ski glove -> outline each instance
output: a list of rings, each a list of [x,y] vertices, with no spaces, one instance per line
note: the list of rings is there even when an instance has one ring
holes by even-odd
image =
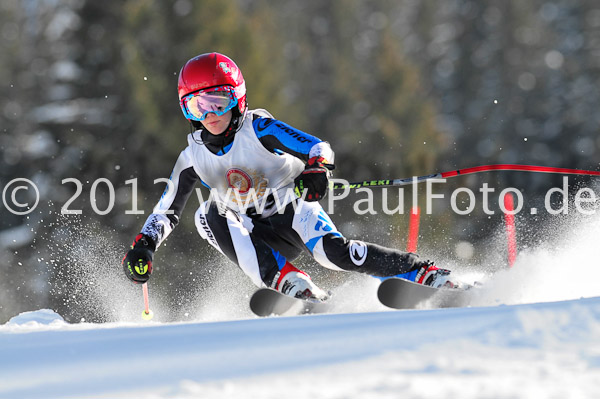
[[[304,171],[294,180],[296,196],[301,197],[303,193],[306,189],[306,195],[304,199],[309,202],[317,201],[325,197],[328,187],[329,178],[331,173],[330,170],[334,170],[334,165],[324,163],[324,157],[314,157],[309,159]]]
[[[153,240],[148,236],[140,233],[136,237],[130,249],[122,260],[122,266],[127,277],[135,283],[144,283],[148,281],[152,272],[152,265],[153,257],[156,246]]]

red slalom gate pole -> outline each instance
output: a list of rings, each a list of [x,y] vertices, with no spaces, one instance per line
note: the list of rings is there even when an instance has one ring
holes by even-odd
[[[419,228],[420,218],[420,208],[415,206],[411,209],[409,221],[408,239],[407,244],[407,249],[406,247],[407,252],[416,252],[417,248]]]
[[[515,219],[514,210],[514,198],[511,192],[504,195],[505,221],[505,226],[507,238],[508,260],[509,267],[512,268],[515,262],[517,254],[516,233]]]

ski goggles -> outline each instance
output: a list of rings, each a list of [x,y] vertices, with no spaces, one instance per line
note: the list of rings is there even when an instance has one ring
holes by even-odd
[[[238,101],[236,97],[234,88],[230,86],[220,86],[214,88],[206,89],[183,97],[180,101],[181,108],[186,118],[198,121],[203,121],[209,113],[213,113],[219,116],[223,115],[237,105]]]

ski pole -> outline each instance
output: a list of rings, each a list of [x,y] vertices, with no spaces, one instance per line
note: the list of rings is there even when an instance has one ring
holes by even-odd
[[[142,318],[145,320],[150,320],[153,318],[153,314],[152,310],[150,310],[149,306],[149,302],[148,287],[146,282],[142,286],[143,292],[145,309],[142,313]]]
[[[464,175],[492,171],[521,171],[541,173],[569,174],[576,175],[581,175],[600,176],[600,171],[594,171],[586,170],[551,167],[531,165],[507,164],[496,164],[494,165],[486,165],[467,168],[421,176],[416,176],[408,178],[393,179],[373,180],[343,184],[345,183],[337,183],[330,186],[334,189],[346,189],[344,188],[354,189],[364,187],[388,187],[409,185],[433,179],[444,179]]]

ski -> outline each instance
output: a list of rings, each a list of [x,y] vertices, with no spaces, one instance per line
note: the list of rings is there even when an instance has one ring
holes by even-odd
[[[427,306],[436,308],[451,307],[462,307],[468,305],[469,299],[472,294],[470,290],[473,286],[468,285],[463,288],[435,288],[416,283],[405,279],[392,277],[385,280],[380,284],[377,293],[379,301],[385,306],[396,309],[413,309]]]
[[[260,317],[264,317],[272,315],[287,316],[314,313],[321,313],[325,311],[328,305],[326,302],[314,301],[290,297],[270,288],[261,288],[254,292],[250,300],[250,307],[253,313]]]

